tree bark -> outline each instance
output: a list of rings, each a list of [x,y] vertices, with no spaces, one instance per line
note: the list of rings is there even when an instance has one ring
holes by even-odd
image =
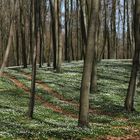
[[[26,50],[25,35],[25,16],[24,11],[23,7],[24,9],[23,5],[24,7],[23,0],[20,0],[20,26],[21,36],[21,40],[22,44],[21,42],[22,50],[22,59],[23,67],[26,68],[27,68],[27,59]]]
[[[12,19],[11,23],[10,28],[9,36],[7,45],[4,57],[0,70],[0,78],[2,75],[3,70],[6,65],[8,58],[11,46],[12,42],[12,40],[14,32],[13,29],[14,31],[14,19]],[[12,12],[12,17],[14,17],[15,14],[18,6],[18,1],[15,1],[14,6]]]
[[[139,64],[140,48],[140,29],[139,31],[140,27],[140,1],[138,0],[135,1],[135,6],[134,21],[134,27],[135,43],[135,52],[133,60],[132,70],[131,71],[131,75],[130,79],[127,93],[125,101],[125,108],[128,112],[132,112],[134,109],[134,97],[136,90],[136,80]]]
[[[30,8],[33,9],[33,18],[32,16],[33,23],[33,41],[32,39],[33,43],[32,43],[34,46],[33,58],[32,71],[32,76],[31,87],[31,91],[29,105],[28,112],[28,116],[31,120],[33,117],[34,108],[35,100],[35,91],[36,75],[36,69],[37,53],[38,38],[39,26],[39,2],[38,4],[39,0],[32,0],[33,5],[34,6]],[[32,27],[32,26],[30,27],[31,29]]]
[[[99,2],[100,1],[92,0],[89,4],[88,6],[90,7],[91,5],[90,21],[89,19],[88,28],[89,29],[88,36],[87,47],[85,59],[83,72],[81,85],[80,98],[79,116],[78,126],[79,125],[81,127],[87,127],[89,123],[88,119],[89,103],[89,99],[90,85],[92,69],[94,56],[94,52],[93,54],[95,47],[95,40],[92,38],[95,38],[96,34],[95,29],[96,31],[95,26],[96,22],[95,22],[97,18],[99,7],[98,8]]]

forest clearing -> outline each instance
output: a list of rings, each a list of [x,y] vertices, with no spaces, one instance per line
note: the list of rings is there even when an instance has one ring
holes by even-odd
[[[89,113],[90,127],[82,129],[79,127],[77,127],[78,113],[79,103],[79,94],[83,63],[82,61],[76,62],[66,63],[62,65],[63,73],[57,73],[51,68],[47,68],[45,65],[41,68],[37,68],[36,98],[35,111],[33,120],[29,120],[26,116],[28,104],[31,80],[30,82],[31,72],[31,68],[24,69],[18,68],[12,68],[4,70],[4,76],[0,78],[0,125],[1,123],[0,132],[0,139],[69,139],[94,139],[109,138],[109,136],[116,137],[120,137],[138,139],[140,136],[140,88],[137,89],[137,93],[135,99],[135,106],[137,111],[129,114],[125,111],[123,107],[124,103],[125,95],[127,91],[128,83],[131,67],[131,61],[125,60],[103,60],[98,66],[98,90],[96,94],[90,94],[90,108]]]

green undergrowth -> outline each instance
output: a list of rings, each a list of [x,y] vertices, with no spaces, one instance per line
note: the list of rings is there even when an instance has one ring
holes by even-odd
[[[64,139],[80,139],[84,138],[95,139],[109,135],[113,136],[140,135],[140,89],[137,87],[137,92],[135,98],[135,107],[137,111],[129,114],[123,108],[125,96],[126,95],[131,68],[131,61],[112,60],[108,61],[104,60],[98,64],[98,91],[94,94],[90,94],[90,106],[93,112],[89,114],[90,126],[89,128],[82,129],[77,127],[77,119],[63,115],[60,113],[56,113],[50,109],[46,107],[44,107],[42,103],[36,100],[35,108],[34,119],[30,120],[26,117],[27,109],[28,109],[29,95],[25,93],[22,89],[17,88],[9,79],[4,78],[0,78],[0,139]],[[82,75],[83,68],[83,61],[78,61],[80,62],[64,63],[62,69],[62,73],[57,73],[51,68],[47,68],[45,65],[41,68],[37,68],[37,79],[45,83],[59,93],[59,94],[64,96],[65,100],[67,100],[70,102],[66,102],[55,97],[50,94],[41,87],[37,86],[36,90],[36,94],[43,97],[46,101],[51,103],[56,106],[61,108],[66,111],[78,115],[78,109],[71,102],[73,101],[78,104],[79,100],[81,79]],[[31,68],[23,69],[16,68],[14,69],[9,69],[5,70],[12,76],[16,76],[14,77],[21,82],[30,89],[31,82],[24,73],[31,75]]]

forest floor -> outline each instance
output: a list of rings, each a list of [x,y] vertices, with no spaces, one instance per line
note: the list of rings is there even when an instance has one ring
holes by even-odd
[[[63,63],[63,73],[57,73],[52,69],[45,66],[41,68],[37,68],[36,98],[34,114],[34,120],[29,120],[26,116],[28,108],[31,80],[31,68],[24,69],[20,68],[14,68],[6,69],[4,73],[3,77],[0,78],[0,139],[4,140],[19,139],[23,140],[32,139],[41,139],[39,140],[48,139],[52,140],[57,139],[69,139],[74,140],[79,139],[88,140],[127,140],[140,140],[140,88],[137,88],[137,93],[135,97],[135,107],[137,111],[129,114],[123,108],[125,96],[127,91],[128,84],[131,68],[131,62],[126,60],[127,61],[117,60],[111,60],[109,61],[105,60],[98,64],[98,90],[96,94],[90,94],[90,106],[89,115],[90,127],[82,129],[77,126],[79,103],[80,86],[83,66],[83,62],[82,61],[67,63]]]

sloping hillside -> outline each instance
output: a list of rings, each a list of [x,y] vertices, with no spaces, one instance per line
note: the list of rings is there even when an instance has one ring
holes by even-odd
[[[139,139],[140,135],[140,90],[138,87],[135,102],[135,106],[137,111],[132,114],[128,114],[123,108],[124,101],[128,85],[129,75],[130,75],[131,65],[130,61],[113,60],[109,61],[103,60],[98,66],[98,91],[95,95],[90,94],[90,108],[89,112],[90,116],[90,128],[81,129],[77,127],[77,123],[79,104],[80,85],[82,73],[83,62],[79,61],[78,62],[66,63],[63,66],[63,72],[59,74],[54,71],[50,68],[44,67],[37,70],[36,97],[36,102],[34,115],[34,119],[32,120],[27,119],[26,115],[28,107],[30,89],[31,79],[31,68],[25,69],[18,68],[6,69],[4,75],[0,79],[0,139],[69,139],[102,139],[100,138],[108,139],[111,137],[125,137],[125,139],[128,137],[132,139]]]

